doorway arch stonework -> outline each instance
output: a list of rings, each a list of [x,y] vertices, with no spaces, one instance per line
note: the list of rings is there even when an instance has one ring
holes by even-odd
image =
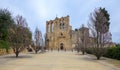
[[[64,44],[62,43],[60,43],[60,50],[64,50]]]

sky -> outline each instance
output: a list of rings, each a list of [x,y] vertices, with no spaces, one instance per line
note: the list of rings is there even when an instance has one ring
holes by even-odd
[[[5,8],[7,8],[11,13],[12,11],[12,16],[14,17],[18,15],[22,15],[26,20],[32,33],[34,33],[36,27],[41,31],[44,36],[46,29],[46,21],[53,20],[54,20],[56,16],[60,18],[68,15],[70,16],[70,24],[72,27],[72,29],[79,28],[80,28],[83,23],[86,27],[89,20],[90,13],[94,12],[95,8],[97,8],[101,7],[106,8],[106,9],[110,15],[110,31],[112,34],[112,38],[113,42],[115,42],[120,43],[120,21],[119,23],[120,17],[120,0],[0,0],[0,9]]]

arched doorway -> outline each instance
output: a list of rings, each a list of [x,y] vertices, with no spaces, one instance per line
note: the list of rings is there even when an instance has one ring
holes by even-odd
[[[62,43],[60,43],[60,50],[63,50],[64,48],[64,44]]]

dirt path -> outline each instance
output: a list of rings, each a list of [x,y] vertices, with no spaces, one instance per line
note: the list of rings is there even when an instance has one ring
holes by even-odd
[[[0,57],[0,70],[120,70],[120,68],[118,68],[114,66],[103,61],[100,61],[96,60],[90,56],[88,55],[79,55],[75,52],[66,52],[62,51],[58,52],[56,51],[52,51],[54,52],[47,52],[43,54],[24,54],[20,55],[20,57],[19,58],[15,58],[13,55],[1,56]]]

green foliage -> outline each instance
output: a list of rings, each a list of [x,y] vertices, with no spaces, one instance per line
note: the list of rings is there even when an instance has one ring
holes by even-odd
[[[8,52],[9,46],[9,39],[8,41],[9,33],[9,29],[12,23],[13,23],[13,19],[11,15],[11,12],[9,10],[5,9],[0,9],[0,48],[2,48],[6,49],[6,52]]]
[[[0,41],[0,48],[2,49],[6,49],[7,54],[8,52],[9,47],[10,49],[9,45],[9,42],[1,40]]]
[[[106,23],[105,21],[104,26],[107,26],[103,28],[106,29],[103,31],[108,32],[109,31],[110,21],[109,23],[110,17],[110,16],[108,12],[105,8],[102,8],[100,7],[101,12],[103,13],[106,19]]]
[[[8,30],[11,25],[13,22],[13,20],[10,12],[6,9],[0,9],[0,40],[7,40],[8,38],[8,32],[9,34]]]
[[[106,54],[107,48],[105,47],[90,47],[86,48],[86,53],[95,55],[97,58],[98,59],[105,54]]]
[[[88,47],[90,48],[86,48],[86,53],[91,54],[92,54],[92,48]]]
[[[95,11],[93,15],[95,17],[93,18],[92,19],[95,24],[96,31],[100,32],[101,33],[105,33],[109,31],[109,26],[110,24],[109,19],[110,21],[109,14],[105,8],[101,8],[101,7]]]
[[[120,60],[120,46],[113,46],[115,47],[111,47],[102,49],[100,49],[104,51],[105,50],[106,50],[105,54],[101,56],[103,56],[106,57]],[[90,48],[86,48],[86,53],[90,54],[94,54],[95,50],[94,52],[92,47],[88,47]],[[98,50],[96,50],[96,52],[101,53],[97,51],[100,51]],[[97,56],[97,53],[96,54]]]
[[[8,50],[10,46],[12,47],[14,51],[17,55],[18,57],[19,52],[23,50],[24,48],[25,47],[29,45],[30,43],[31,45],[32,38],[32,34],[30,30],[28,29],[26,20],[24,19],[26,18],[22,18],[24,17],[18,15],[14,20],[10,11],[6,9],[0,9],[0,48],[5,48],[8,53]]]
[[[109,22],[110,18],[110,15],[109,15],[107,10],[105,8],[101,8],[100,6],[100,10],[105,14],[103,15],[107,17],[106,18]]]
[[[108,48],[107,53],[103,56],[110,58],[116,59],[120,60],[120,46],[115,46],[117,47],[112,47]]]

